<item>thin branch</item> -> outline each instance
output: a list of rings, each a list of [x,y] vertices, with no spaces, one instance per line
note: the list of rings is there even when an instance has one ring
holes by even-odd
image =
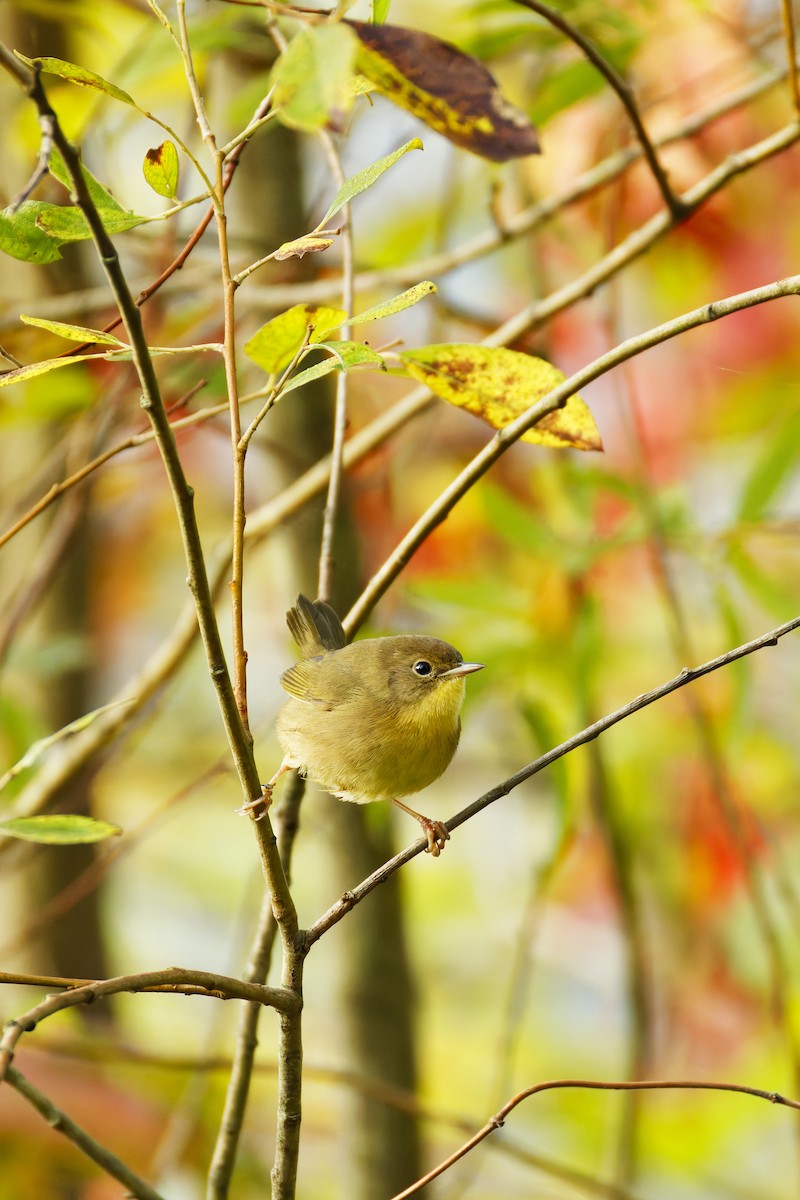
[[[795,18],[794,20],[793,0],[782,0],[782,17],[784,29],[784,36],[787,54],[789,79],[796,116],[800,119],[800,79],[798,81]]]
[[[229,1193],[255,1061],[257,1045],[257,1029],[262,1010],[260,1004],[246,1003],[240,1010],[233,1062],[226,1093],[225,1105],[208,1175],[207,1200],[225,1200]],[[278,826],[278,847],[287,880],[291,879],[291,859],[297,827],[297,808],[304,789],[304,782],[297,773],[293,773],[292,781],[283,798],[275,820]],[[245,980],[261,983],[266,979],[274,943],[276,928],[271,906],[265,898],[244,975]]]
[[[436,1167],[409,1187],[394,1196],[390,1200],[406,1200],[442,1174],[473,1149],[492,1133],[502,1127],[508,1115],[521,1103],[535,1095],[548,1091],[560,1089],[571,1089],[630,1092],[664,1090],[699,1090],[742,1094],[800,1111],[800,1101],[785,1097],[779,1093],[744,1085],[709,1081],[675,1080],[606,1081],[575,1079],[560,1079],[547,1081],[532,1086],[519,1093],[505,1104],[484,1126],[456,1151]]]
[[[12,1060],[18,1042],[23,1033],[32,1032],[40,1022],[56,1013],[81,1004],[88,1004],[109,996],[126,992],[164,991],[212,996],[221,999],[246,999],[268,1006],[281,1013],[296,1011],[301,1005],[300,997],[288,989],[271,987],[205,971],[173,967],[166,969],[76,984],[75,980],[65,979],[45,985],[65,987],[67,991],[48,997],[21,1015],[7,1023],[0,1044],[0,1082],[4,1078],[5,1070]],[[28,982],[39,977],[0,974],[0,983]]]
[[[603,76],[618,96],[628,115],[647,161],[669,211],[673,222],[682,221],[690,211],[682,200],[673,191],[645,128],[631,88],[627,83],[607,61],[588,38],[584,35],[559,12],[550,8],[539,0],[515,0],[516,3],[540,15],[574,42]]]
[[[240,1008],[235,1043],[234,1059],[230,1067],[224,1107],[209,1170],[206,1193],[208,1200],[224,1200],[228,1196],[248,1099],[257,1046],[257,1029],[262,1008],[256,1003],[246,1003]],[[276,930],[268,895],[265,895],[251,952],[244,974],[244,979],[261,982],[266,976]]]
[[[186,479],[171,427],[164,407],[142,324],[141,314],[130,293],[114,246],[104,227],[87,187],[77,152],[65,136],[48,101],[38,71],[31,76],[30,94],[39,111],[52,114],[55,141],[67,168],[78,204],[88,223],[104,270],[124,321],[142,391],[141,404],[151,421],[174,499],[188,570],[188,581],[193,597],[210,673],[216,692],[229,744],[246,802],[260,798],[261,786],[252,751],[252,742],[239,714],[216,620],[212,592],[205,566],[204,553],[194,510],[194,494]],[[293,946],[296,940],[297,917],[283,872],[268,817],[264,815],[256,825],[262,864],[285,945]]]
[[[106,276],[124,322],[142,392],[141,404],[151,422],[175,503],[189,574],[189,585],[194,597],[211,676],[214,683],[226,730],[246,799],[253,799],[260,795],[260,785],[247,736],[238,714],[214,612],[212,598],[204,566],[204,553],[194,512],[194,496],[185,476],[171,427],[164,406],[142,323],[141,314],[131,295],[112,240],[107,233],[85,182],[78,153],[65,136],[47,98],[38,71],[31,76],[30,95],[40,112],[49,114],[53,120],[54,139],[67,168],[76,200],[89,226]]]
[[[241,723],[246,737],[252,742],[249,730],[246,669],[247,657],[244,642],[243,597],[243,534],[245,522],[245,469],[246,449],[240,449],[241,425],[236,364],[235,331],[235,294],[237,286],[231,275],[225,205],[224,171],[224,154],[216,150],[216,139],[208,121],[202,96],[196,77],[186,21],[185,0],[177,0],[180,50],[186,77],[202,136],[214,158],[216,169],[216,179],[211,198],[215,213],[223,294],[224,334],[224,349],[223,354],[228,402],[233,471],[231,580],[229,585],[231,601],[233,691]]]
[[[212,153],[216,154],[217,150],[215,136],[207,119],[203,97],[196,76],[186,21],[185,0],[177,0],[177,11],[180,35],[178,45],[183,61],[185,75],[192,99],[199,127],[203,138]]]
[[[22,1032],[30,1032],[37,1023],[54,1012],[83,1003],[92,1003],[99,998],[123,992],[153,992],[208,996],[220,999],[244,999],[282,1011],[290,1011],[299,1005],[298,998],[283,988],[271,988],[250,981],[187,968],[170,967],[161,970],[99,981],[95,980],[14,972],[0,972],[0,985],[19,985],[66,989],[60,996],[49,998],[19,1018],[10,1021],[7,1028],[17,1030],[10,1043],[11,1049]],[[2,1047],[9,1049],[5,1039]]]
[[[192,603],[185,606],[171,632],[150,658],[140,673],[124,685],[113,698],[130,701],[128,708],[111,710],[73,738],[57,758],[46,764],[16,800],[18,815],[31,815],[43,811],[69,778],[124,729],[175,672],[188,653],[198,631]],[[245,540],[259,542],[323,491],[328,479],[330,459],[327,455],[275,498],[249,514]],[[427,388],[419,386],[347,441],[345,449],[345,466],[349,467],[371,453],[395,432],[436,401]],[[221,546],[207,570],[213,595],[221,589],[230,561],[230,551]],[[502,344],[513,336],[521,317],[516,315],[483,344]],[[715,305],[701,311],[710,319],[723,314]],[[0,858],[12,846],[11,840],[0,841]]]
[[[356,291],[408,286],[422,278],[437,278],[508,244],[509,240],[526,235],[567,207],[589,196],[615,180],[642,157],[641,147],[634,145],[617,152],[584,172],[567,188],[528,207],[506,219],[501,230],[495,225],[451,248],[399,266],[358,272],[353,279]],[[708,125],[784,82],[787,76],[787,69],[782,67],[744,85],[724,98],[698,113],[694,113],[668,133],[656,139],[654,144],[659,148],[683,140],[703,131]],[[335,297],[340,287],[338,277],[329,277],[306,283],[252,286],[248,291],[249,297],[266,306],[286,305],[298,302],[320,302]]]
[[[158,1054],[141,1051],[131,1046],[100,1040],[94,1035],[91,1040],[46,1039],[37,1041],[36,1052],[80,1061],[107,1064],[117,1062],[132,1066],[175,1072],[210,1072],[231,1071],[231,1058],[220,1054],[198,1059],[195,1055]],[[479,1122],[474,1116],[445,1110],[421,1103],[416,1093],[348,1070],[311,1062],[304,1065],[305,1076],[323,1084],[348,1088],[389,1109],[405,1113],[427,1122],[470,1136]],[[531,1149],[505,1131],[494,1147],[499,1153],[515,1161],[523,1163],[592,1195],[609,1200],[635,1200],[632,1192]],[[274,1076],[277,1072],[277,1062],[262,1059],[253,1068],[257,1074]]]
[[[42,180],[49,172],[49,164],[53,146],[53,133],[52,122],[48,115],[39,113],[39,122],[41,133],[40,147],[34,171],[26,184],[21,191],[11,202],[7,211],[13,215],[30,196]]]
[[[64,479],[53,484],[48,491],[0,536],[0,549],[26,526],[42,513],[57,499],[78,485],[112,458],[130,449],[138,447],[154,440],[154,431],[151,427],[128,438],[96,456]],[[170,423],[173,430],[182,429],[206,420],[227,410],[227,403],[222,404],[197,411]],[[205,386],[205,381],[200,381],[183,398],[181,403],[187,403],[189,399]]]
[[[322,525],[317,595],[324,600],[330,600],[333,588],[334,556],[334,539],[344,477],[344,451],[348,420],[349,373],[342,369],[336,376],[334,427],[329,483]],[[342,224],[341,244],[342,248],[342,304],[348,319],[341,327],[341,339],[348,340],[352,334],[349,319],[353,316],[354,300],[354,260],[350,205],[344,205],[341,216]],[[331,135],[323,133],[322,139],[337,188],[341,188],[345,181],[344,172]]]
[[[691,682],[761,649],[778,644],[778,640],[800,627],[800,616],[695,668],[686,668],[673,678],[650,691],[640,695],[625,705],[604,717],[544,754],[478,798],[448,821],[445,826],[452,831],[566,754],[591,741],[616,724]],[[388,879],[399,868],[425,850],[426,839],[418,839],[387,862],[353,889],[347,892],[305,932],[305,944],[308,949],[329,929],[338,922],[373,890]]]
[[[14,1067],[8,1067],[7,1082],[13,1087],[43,1116],[49,1126],[63,1135],[100,1167],[104,1172],[124,1185],[126,1194],[140,1200],[163,1200],[162,1195],[133,1172],[120,1160],[71,1119]]]
[[[39,111],[52,116],[55,140],[67,168],[77,202],[86,219],[131,342],[132,355],[142,389],[142,406],[151,419],[175,503],[198,621],[229,744],[246,802],[261,798],[261,789],[249,734],[241,718],[223,652],[200,536],[194,512],[193,491],[188,485],[160,393],[141,320],[141,314],[130,293],[115,250],[88,191],[77,152],[64,135],[44,92],[38,71],[32,74],[29,92]],[[298,927],[295,907],[284,875],[268,815],[263,814],[257,822],[251,812],[267,886],[284,949],[284,979],[300,1005],[302,960],[298,956]],[[293,1168],[296,1173],[295,1114],[285,1114],[289,1148],[295,1149]],[[295,1020],[282,1020],[280,1029],[299,1028],[299,1014]],[[275,1200],[289,1200],[290,1192],[275,1188]],[[291,1070],[299,1060],[293,1050],[286,1057]],[[286,1181],[292,1179],[292,1161],[286,1156]],[[278,1145],[281,1150],[283,1131],[279,1128]]]
[[[710,303],[624,341],[577,372],[495,435],[430,506],[376,572],[342,623],[350,635],[360,626],[367,614],[434,529],[442,522],[457,503],[507,450],[515,442],[546,415],[561,407],[583,387],[629,359],[678,335],[736,312],[776,299],[800,293],[800,275],[795,275],[762,287]]]

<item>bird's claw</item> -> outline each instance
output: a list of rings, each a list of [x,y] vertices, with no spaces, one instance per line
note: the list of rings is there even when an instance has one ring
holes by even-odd
[[[434,857],[438,857],[444,848],[446,842],[450,839],[450,835],[445,824],[440,821],[435,821],[424,817],[420,822],[427,841],[426,851]]]
[[[272,802],[272,784],[261,784],[261,796],[246,802],[239,808],[235,810],[238,815],[251,815],[255,821],[261,820],[266,814]]]

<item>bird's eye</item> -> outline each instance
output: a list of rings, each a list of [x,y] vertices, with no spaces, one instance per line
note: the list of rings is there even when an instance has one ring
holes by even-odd
[[[413,664],[413,670],[416,675],[423,677],[430,675],[432,671],[432,665],[426,660],[419,660]]]

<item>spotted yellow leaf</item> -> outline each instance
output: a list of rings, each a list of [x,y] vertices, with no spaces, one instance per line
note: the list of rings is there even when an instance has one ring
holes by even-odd
[[[565,380],[563,373],[545,360],[507,349],[466,344],[441,344],[404,352],[400,355],[405,371],[430,389],[435,395],[484,419],[495,429],[503,428],[529,409]],[[597,451],[602,450],[602,442],[590,410],[578,396],[572,396],[564,406],[547,415],[523,435],[521,440],[542,445]]]

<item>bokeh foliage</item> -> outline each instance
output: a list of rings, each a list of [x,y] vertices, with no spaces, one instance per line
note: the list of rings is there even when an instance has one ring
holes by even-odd
[[[460,827],[440,861],[416,859],[402,873],[407,943],[415,972],[420,1095],[397,1097],[382,1080],[353,1078],[335,1004],[342,928],[332,929],[310,959],[306,990],[306,1104],[299,1196],[340,1196],[343,1097],[361,1088],[375,1105],[417,1107],[433,1164],[517,1090],[546,1077],[718,1079],[799,1095],[797,894],[800,656],[796,634],[629,719]],[[455,765],[425,800],[425,811],[444,818],[542,752],[639,693],[796,615],[800,578],[800,345],[796,297],[744,311],[655,348],[581,390],[603,437],[603,456],[518,444],[424,542],[370,618],[370,630],[438,633],[489,668],[470,681],[463,742]],[[599,285],[556,298],[664,208],[652,176],[637,160],[560,204],[583,174],[635,145],[619,101],[572,43],[532,13],[509,3],[428,5],[392,0],[390,20],[449,39],[491,67],[505,94],[538,125],[543,154],[498,168],[456,148],[377,96],[341,117],[346,178],[419,135],[425,152],[407,155],[353,203],[358,311],[429,278],[439,292],[364,334],[372,348],[480,341],[531,303],[543,307],[512,344],[569,374],[625,338],[696,307],[793,273],[798,264],[797,145],[757,162]],[[125,831],[86,862],[88,884],[101,885],[100,916],[110,971],[122,974],[171,963],[237,974],[261,898],[251,831],[230,812],[239,802],[213,695],[196,648],[167,686],[93,767],[93,813]],[[152,442],[116,454],[95,474],[71,529],[67,497],[1,547],[0,742],[3,769],[66,721],[50,703],[70,670],[84,675],[85,712],[108,703],[169,634],[185,600],[184,569],[170,498]],[[797,1115],[739,1096],[674,1091],[631,1098],[567,1090],[532,1099],[442,1184],[474,1195],[788,1197],[797,1191]],[[73,1014],[30,1038],[19,1057],[31,1079],[169,1196],[198,1194],[216,1130],[236,1018],[232,1006],[192,997],[120,997],[108,1029],[87,1031]],[[778,9],[708,2],[583,1],[559,6],[628,81],[677,192],[796,121]],[[3,530],[72,470],[144,430],[132,372],[103,361],[75,365],[0,392]],[[198,148],[182,67],[147,5],[76,0],[53,11],[18,0],[4,36],[28,55],[52,54],[102,74]],[[485,440],[486,426],[438,400],[348,473],[348,504],[364,580]],[[299,585],[287,542],[316,536],[305,508],[248,554],[245,599],[251,719],[265,778],[279,756],[271,724],[281,697],[276,677],[291,656],[282,618]],[[50,77],[47,94],[90,169],[125,210],[155,218],[170,206],[148,187],[140,163],[164,134],[104,93]],[[112,313],[84,245],[64,246],[52,266],[5,260],[0,345],[24,364],[64,352],[49,330],[20,323],[20,312],[98,328]],[[215,3],[188,7],[192,45],[213,124],[236,129],[263,93],[268,49],[258,14]],[[117,1194],[6,1087],[0,1090],[0,1164],[10,1195],[97,1198]],[[144,311],[151,345],[213,344],[222,338],[221,290],[209,237]],[[241,285],[237,348],[291,305],[341,302],[337,242],[301,270],[276,264]],[[183,427],[179,439],[208,551],[229,532],[230,450],[224,416]],[[341,807],[310,789],[304,803],[292,879],[302,923],[312,921],[344,887],[332,859]],[[3,970],[47,971],[40,942],[54,913],[26,889],[37,851],[5,853]],[[235,1194],[263,1195],[275,1120],[273,1014],[266,1014]],[[115,239],[135,289],[157,277],[195,226],[196,211],[139,225]],[[156,360],[173,418],[224,399],[224,373],[212,352]],[[40,146],[30,103],[3,78],[5,200],[22,188]],[[247,500],[255,513],[300,472],[300,450],[272,439],[269,418],[252,441]],[[338,189],[312,134],[303,141],[303,211],[289,214],[287,240],[309,233]],[[393,375],[354,373],[349,424],[354,435],[409,388]],[[60,620],[59,543],[82,545],[81,623]],[[32,1004],[39,992],[4,989],[6,1017]],[[217,68],[224,57],[242,74],[240,91],[222,87]],[[253,259],[244,229],[230,225],[241,270]],[[179,195],[199,192],[198,174],[182,159]],[[550,203],[548,218],[514,229],[520,214]],[[240,353],[244,387],[260,387],[255,367]],[[26,777],[4,791],[10,816]],[[375,806],[365,817],[378,830],[391,818]],[[270,125],[261,132],[267,155],[280,134]],[[506,236],[464,250],[498,227]],[[48,204],[65,197],[45,182]]]

